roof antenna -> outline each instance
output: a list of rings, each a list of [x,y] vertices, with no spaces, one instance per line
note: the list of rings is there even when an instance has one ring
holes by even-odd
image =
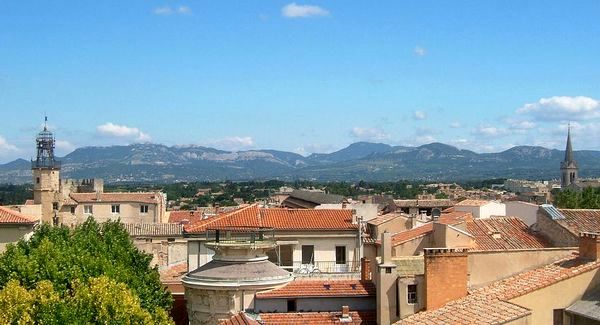
[[[48,120],[46,112],[45,114],[45,118],[44,127],[44,131],[47,131],[47,122]]]

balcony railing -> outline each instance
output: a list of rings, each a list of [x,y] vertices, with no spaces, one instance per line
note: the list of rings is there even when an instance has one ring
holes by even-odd
[[[301,261],[297,261],[292,263],[292,265],[280,265],[280,267],[296,274],[309,276],[312,275],[324,274],[341,273],[360,273],[360,262],[347,261],[344,263],[333,261],[317,261],[310,263],[302,263]]]
[[[45,169],[45,168],[56,169],[60,169],[61,167],[61,161],[55,160],[43,159],[45,160],[39,159],[41,160],[31,160],[31,167],[34,169],[40,168]]]
[[[275,242],[274,235],[274,228],[239,227],[234,228],[212,229],[207,229],[206,234],[206,242],[223,243],[244,243],[271,242]]]

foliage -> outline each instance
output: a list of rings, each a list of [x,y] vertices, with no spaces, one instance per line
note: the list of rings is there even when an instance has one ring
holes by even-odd
[[[31,184],[23,185],[13,185],[7,184],[5,185],[0,185],[0,205],[10,205],[23,204],[28,199],[33,199],[33,193]]]
[[[137,250],[131,241],[128,234],[118,221],[109,221],[99,225],[91,216],[85,223],[73,229],[63,226],[55,228],[43,223],[28,241],[21,240],[15,245],[8,245],[5,253],[0,256],[0,287],[4,287],[12,280],[17,280],[25,289],[32,290],[42,281],[49,281],[60,296],[65,297],[79,285],[90,285],[89,279],[104,276],[127,287],[140,301],[141,308],[152,313],[169,310],[172,303],[172,297],[161,285],[157,268],[150,268],[151,256]]]
[[[159,308],[151,313],[141,307],[139,298],[130,291],[126,285],[117,282],[105,276],[90,278],[87,285],[75,280],[72,291],[67,292],[63,297],[55,290],[51,282],[47,280],[43,280],[37,283],[35,288],[29,290],[19,285],[18,280],[10,280],[0,292],[0,308],[3,312],[0,316],[0,325],[9,324],[88,324],[92,323],[107,324],[171,324],[167,314],[163,309]]]
[[[600,188],[586,188],[581,191],[576,191],[569,189],[556,193],[554,201],[555,205],[560,208],[577,209],[600,209]]]

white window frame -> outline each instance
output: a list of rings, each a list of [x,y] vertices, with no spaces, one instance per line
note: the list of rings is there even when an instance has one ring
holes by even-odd
[[[112,204],[111,207],[111,213],[114,214],[120,214],[120,204]]]
[[[149,209],[149,205],[145,204],[146,205],[142,204],[144,205],[140,205],[140,214],[148,214]]]
[[[418,288],[417,284],[408,284],[406,288],[407,288],[407,304],[413,305],[418,303]],[[415,290],[414,291],[410,291],[409,288],[412,286],[414,286]]]
[[[84,205],[84,214],[91,215],[93,214],[93,205]]]

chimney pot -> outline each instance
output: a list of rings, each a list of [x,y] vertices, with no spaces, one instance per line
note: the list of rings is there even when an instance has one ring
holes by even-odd
[[[342,306],[342,318],[348,318],[350,316],[349,311],[350,313],[349,309],[349,306]]]
[[[580,233],[579,250],[579,254],[580,258],[592,260],[598,260],[600,257],[600,233],[585,232]]]

